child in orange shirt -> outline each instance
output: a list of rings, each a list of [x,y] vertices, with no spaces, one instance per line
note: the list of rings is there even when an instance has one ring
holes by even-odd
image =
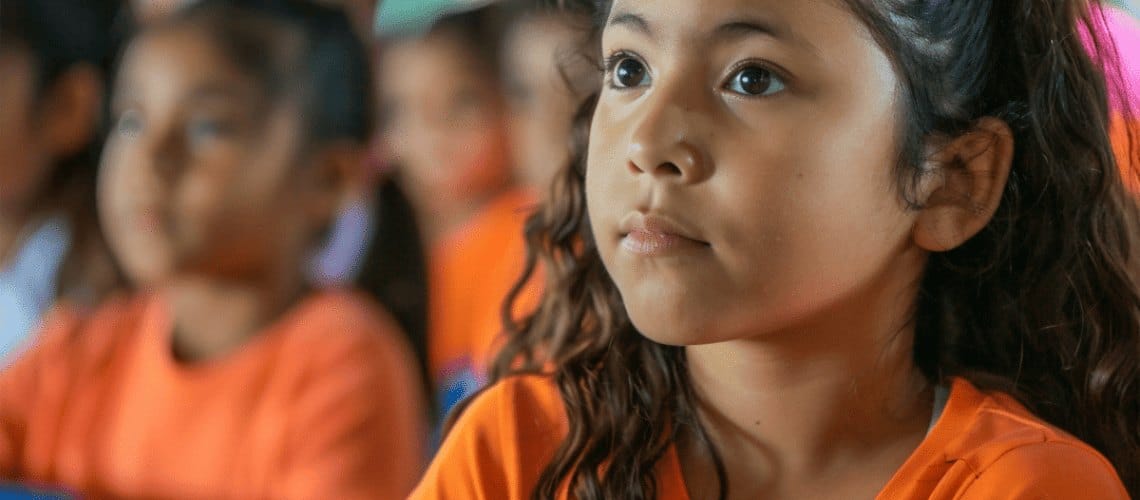
[[[547,288],[537,312],[515,329],[496,363],[492,386],[463,410],[412,498],[649,498],[668,499],[839,498],[1004,500],[1050,498],[1124,499],[1140,494],[1140,288],[1140,211],[1118,176],[1108,133],[1109,113],[1105,80],[1075,34],[1090,20],[1084,0],[929,0],[814,2],[707,0],[601,1],[605,86],[594,102],[586,160],[560,176],[553,197],[531,221],[527,237],[547,271]]]
[[[343,195],[346,174],[359,163],[372,129],[368,57],[341,11],[289,1],[204,0],[145,31],[127,48],[114,97],[115,128],[104,153],[100,182],[100,213],[114,251],[141,293],[111,301],[87,318],[63,309],[50,320],[39,344],[0,375],[0,480],[60,486],[94,498],[404,498],[416,480],[424,455],[423,405],[411,355],[392,319],[353,292],[311,293],[304,288],[302,265]]]
[[[495,6],[445,16],[421,36],[387,40],[382,58],[380,87],[386,112],[386,133],[388,148],[416,212],[428,249],[428,358],[437,404],[442,414],[482,386],[485,372],[502,330],[502,302],[524,267],[525,252],[521,229],[534,202],[532,195],[512,184],[506,110],[499,73],[499,36],[502,12]]]

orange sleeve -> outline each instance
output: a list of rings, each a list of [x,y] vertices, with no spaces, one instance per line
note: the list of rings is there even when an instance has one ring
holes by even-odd
[[[504,379],[475,397],[447,436],[428,471],[410,498],[417,500],[523,500],[530,499],[540,477],[567,435],[568,425],[560,395],[549,378],[540,376],[521,376]]]
[[[515,497],[508,496],[508,485],[513,482],[508,477],[502,454],[504,444],[498,423],[500,419],[498,398],[503,386],[495,386],[476,396],[447,435],[423,478],[411,496],[410,500],[504,500]]]
[[[308,368],[312,374],[310,386],[304,388],[289,412],[293,431],[279,498],[316,498],[402,500],[413,487],[425,460],[426,429],[424,422],[426,412],[410,350],[395,338],[395,333],[369,331],[356,342],[349,343],[314,361]]]
[[[964,500],[1027,500],[1085,498],[1103,500],[1126,500],[1130,498],[1112,466],[1101,456],[1081,446],[1062,442],[1042,442],[1036,444],[1021,446],[1007,452],[979,473],[975,481],[967,487],[960,498]]]
[[[78,315],[66,307],[57,307],[44,318],[44,326],[29,350],[17,356],[12,364],[0,372],[0,479],[19,479],[23,461],[22,456],[30,409],[48,376],[44,368],[50,365],[68,335],[72,333],[79,323]]]

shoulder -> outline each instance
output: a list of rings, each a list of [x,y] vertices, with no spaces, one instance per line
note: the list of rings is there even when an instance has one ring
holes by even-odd
[[[549,463],[568,432],[568,425],[558,389],[550,376],[527,375],[507,378],[486,389],[469,404],[448,434],[440,450],[412,498],[528,498],[544,468]]]
[[[545,443],[550,447],[556,447],[568,430],[568,423],[561,395],[552,377],[545,375],[518,375],[501,380],[477,396],[458,419],[452,433],[459,434],[465,431],[497,427],[499,432],[505,431],[509,437],[536,443]]]
[[[343,393],[382,393],[388,398],[407,400],[411,395],[405,393],[419,386],[415,357],[406,337],[395,321],[385,309],[362,293],[347,290],[321,292],[306,299],[287,315],[282,323],[279,360],[292,367],[295,382],[327,393],[339,385]],[[375,406],[387,403],[370,396],[366,401]]]
[[[289,330],[288,335],[296,340],[291,347],[313,354],[344,355],[361,351],[366,354],[389,353],[393,352],[402,353],[405,347],[402,342],[403,336],[397,323],[385,309],[362,293],[350,290],[338,290],[317,293],[303,301],[286,319]]]
[[[62,304],[55,307],[45,316],[42,328],[26,348],[9,359],[10,364],[0,367],[0,407],[9,398],[14,398],[23,405],[30,401],[59,396],[59,392],[74,382],[87,382],[104,376],[130,353],[149,302],[146,297],[117,297],[108,300],[98,309],[91,311],[70,305]]]
[[[946,458],[963,464],[966,472],[963,499],[1071,498],[1077,497],[1111,499],[1128,497],[1111,463],[1091,446],[1038,418],[1010,396],[996,392],[983,392],[964,380],[955,380],[946,417],[959,421],[958,435],[946,445]]]
[[[55,306],[45,315],[42,328],[34,341],[29,354],[36,353],[42,356],[53,356],[66,355],[75,363],[83,364],[83,360],[96,362],[112,356],[137,334],[141,323],[149,308],[154,302],[153,297],[145,295],[131,296],[120,295],[111,297],[94,309],[89,309],[67,302],[63,302]]]

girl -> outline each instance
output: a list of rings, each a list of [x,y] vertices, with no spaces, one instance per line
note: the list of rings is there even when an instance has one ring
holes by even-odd
[[[112,300],[87,319],[61,310],[48,324],[42,342],[0,376],[0,478],[36,484],[52,483],[98,498],[404,498],[415,482],[424,452],[423,408],[411,355],[393,322],[369,302],[350,292],[312,293],[304,288],[303,264],[345,192],[346,177],[363,158],[371,132],[370,72],[367,55],[341,11],[285,0],[205,0],[143,32],[126,51],[114,96],[116,127],[106,147],[100,181],[100,211],[111,245],[130,277],[144,290],[136,297]]]
[[[500,78],[499,39],[502,13],[495,6],[444,16],[424,36],[393,39],[385,45],[381,68],[381,88],[386,116],[386,135],[389,149],[416,213],[428,248],[428,339],[429,367],[438,406],[443,414],[480,387],[501,330],[500,312],[503,301],[523,267],[526,252],[520,233],[533,197],[511,183],[506,111]]]
[[[512,5],[515,11],[503,45],[504,60],[503,77],[507,91],[510,139],[516,179],[534,193],[545,194],[559,168],[569,162],[571,130],[574,115],[582,99],[596,91],[598,79],[584,50],[586,40],[580,35],[592,19],[586,14],[548,6],[538,0],[521,0]]]
[[[537,313],[517,325],[496,366],[495,385],[466,407],[413,498],[829,498],[936,499],[1123,498],[1140,493],[1140,294],[1137,289],[1137,205],[1126,193],[1113,160],[1105,82],[1075,34],[1091,21],[1083,0],[929,0],[809,2],[774,0],[616,0],[601,5],[605,85],[596,101],[586,160],[557,179],[555,196],[528,224],[532,263],[541,257],[550,284]]]
[[[0,353],[0,366],[5,365],[38,325],[46,309],[60,299],[80,307],[92,306],[119,283],[119,276],[107,252],[94,215],[94,183],[110,62],[116,47],[117,2],[64,0],[49,3],[26,0],[1,0],[0,9],[0,129]]]

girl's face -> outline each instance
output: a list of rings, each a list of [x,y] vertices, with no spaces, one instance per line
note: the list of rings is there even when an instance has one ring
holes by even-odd
[[[498,86],[487,70],[472,62],[474,55],[453,36],[435,34],[420,40],[398,42],[384,50],[381,67],[381,90],[386,116],[385,133],[389,152],[400,167],[410,190],[420,203],[433,200],[463,205],[473,199],[479,198],[503,184],[506,175],[507,147],[502,99]]]
[[[548,188],[555,173],[568,163],[570,155],[569,139],[572,122],[581,98],[597,79],[596,71],[580,58],[579,35],[571,25],[553,16],[544,16],[525,20],[513,30],[508,38],[505,51],[507,92],[510,109],[510,127],[512,150],[517,175],[525,184],[543,192]]]
[[[35,74],[33,62],[26,52],[10,47],[0,47],[0,100],[0,213],[19,211],[27,205],[48,172],[47,161],[38,155],[35,135],[32,129],[35,123],[33,116],[35,93]]]
[[[923,257],[910,238],[915,213],[906,208],[895,186],[900,85],[889,60],[860,20],[839,2],[768,0],[615,0],[602,37],[608,71],[591,131],[587,180],[588,210],[602,259],[617,284],[634,325],[650,338],[668,344],[695,345],[777,333],[815,321],[890,279],[917,281]]]
[[[280,271],[281,259],[301,250],[316,223],[304,213],[312,191],[303,188],[319,184],[307,168],[299,165],[299,110],[286,99],[268,97],[260,83],[226,59],[198,28],[181,26],[146,35],[132,44],[125,57],[113,103],[117,119],[104,155],[99,188],[100,211],[109,241],[130,276],[141,285],[152,285],[181,272],[244,279]]]

